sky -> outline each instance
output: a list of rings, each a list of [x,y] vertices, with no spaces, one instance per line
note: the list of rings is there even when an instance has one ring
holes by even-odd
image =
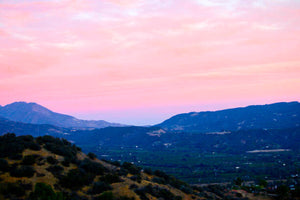
[[[265,104],[283,101],[300,101],[300,0],[0,0],[0,105],[4,105],[17,101],[36,102],[56,112],[68,114],[85,119],[102,119],[113,122],[138,125],[143,125],[159,123],[172,115],[184,112],[212,110],[257,104]]]

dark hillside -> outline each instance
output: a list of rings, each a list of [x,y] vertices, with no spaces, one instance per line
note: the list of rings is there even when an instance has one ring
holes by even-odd
[[[200,196],[204,196],[217,195],[215,194],[209,194],[199,190],[160,171],[153,172],[148,169],[143,171],[142,169],[130,163],[125,162],[122,164],[117,162],[109,163],[97,159],[94,154],[90,153],[86,155],[77,147],[64,139],[60,139],[50,136],[46,136],[34,138],[29,135],[16,137],[15,134],[10,133],[0,137],[0,199],[20,199],[41,200],[68,199],[72,200],[77,199],[123,200],[142,199],[142,200],[153,199],[177,200],[184,199],[207,199]]]
[[[195,112],[176,115],[156,126],[169,130],[187,132],[196,132],[201,133],[225,131],[245,130],[254,129],[279,129],[296,127],[300,126],[300,102],[293,102],[287,103],[278,103],[266,105],[257,105],[240,108],[228,109],[219,111],[211,112]]]

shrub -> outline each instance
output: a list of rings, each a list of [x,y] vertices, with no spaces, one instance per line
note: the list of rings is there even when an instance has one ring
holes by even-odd
[[[160,184],[166,184],[166,183],[165,179],[157,177],[153,177],[155,178],[152,178],[152,182],[154,182]]]
[[[70,165],[71,160],[67,157],[65,157],[63,161],[60,163],[64,166],[67,167],[71,166]]]
[[[53,153],[56,154],[66,157],[70,158],[72,160],[76,159],[76,155],[78,151],[80,151],[74,144],[72,145],[71,143],[64,139],[55,138],[47,135],[48,136],[39,137],[36,139],[39,144],[45,144],[44,148]]]
[[[128,172],[128,170],[121,168],[123,169],[118,170],[117,173],[119,176],[127,176]]]
[[[90,194],[99,194],[105,191],[110,190],[113,188],[108,184],[104,182],[100,181],[97,182],[95,182],[92,187],[88,192]]]
[[[153,172],[151,168],[145,168],[144,171],[144,173],[147,173],[149,175],[153,175]]]
[[[107,174],[99,178],[99,181],[102,181],[110,184],[119,182],[123,182],[122,181],[118,175],[116,174]]]
[[[181,197],[178,197],[176,196],[168,190],[164,188],[161,188],[157,186],[152,187],[151,183],[150,185],[149,183],[147,186],[140,188],[134,190],[136,194],[138,194],[142,200],[144,200],[149,199],[146,197],[146,193],[147,193],[153,196],[158,198],[162,198],[166,200],[176,200]]]
[[[91,152],[90,152],[87,154],[90,159],[95,160],[93,159],[97,158],[96,154],[95,154]]]
[[[56,177],[59,177],[57,176],[61,175],[62,170],[63,172],[63,167],[62,167],[58,165],[53,165],[55,166],[51,166],[45,169],[50,172]]]
[[[105,192],[99,196],[98,197],[94,197],[93,200],[114,200],[114,198],[112,192],[108,191],[110,192]]]
[[[17,160],[22,159],[22,156],[19,155],[27,148],[30,148],[30,146],[34,145],[34,141],[33,137],[28,135],[26,136],[22,136],[16,137],[16,135],[12,133],[9,133],[2,136],[0,136],[0,158],[8,157],[12,159],[16,159]]]
[[[129,188],[129,189],[133,190],[131,189],[137,189],[139,187],[135,184],[131,184]]]
[[[40,156],[36,155],[28,155],[24,157],[21,164],[26,165],[33,165],[36,161],[36,159]]]
[[[124,168],[128,170],[129,172],[130,173],[134,175],[139,174],[140,174],[140,170],[142,169],[128,162],[124,162],[122,166]]]
[[[163,178],[167,180],[169,179],[169,176],[164,172],[159,170],[155,170],[154,175],[158,176],[159,177]]]
[[[130,179],[139,183],[141,183],[142,178],[141,177],[140,175],[134,175],[130,177]]]
[[[25,195],[25,189],[21,187],[21,186],[16,183],[0,183],[0,194],[2,194],[11,198],[8,199],[14,199],[12,198],[13,196],[20,197],[22,196]]]
[[[61,177],[60,179],[60,183],[62,187],[68,188],[73,190],[77,190],[84,186],[84,185],[88,185],[93,182],[95,175],[90,173],[88,173],[83,170],[77,169],[72,169],[74,170],[70,170],[67,175]]]
[[[27,177],[29,178],[33,176],[35,172],[34,168],[31,166],[18,166],[20,167],[15,167],[11,169],[10,174],[13,177]]]
[[[87,172],[98,175],[102,175],[104,173],[105,169],[103,165],[99,163],[92,161],[88,160],[90,159],[86,159],[84,160],[80,163],[79,167],[83,169]]]
[[[133,197],[129,198],[131,197],[124,196],[122,196],[116,199],[117,200],[135,200],[135,198]]]
[[[40,145],[39,145],[35,143],[31,143],[29,146],[29,149],[36,151],[39,151],[41,149]]]
[[[29,199],[32,200],[63,200],[63,194],[61,193],[55,193],[53,190],[51,186],[44,183],[36,183],[34,191],[31,193]]]
[[[53,158],[55,157],[49,156],[47,158],[47,162],[50,164],[57,164],[58,163],[57,159]]]
[[[20,154],[17,153],[13,155],[9,155],[9,159],[14,160],[20,160],[24,157]]]
[[[30,190],[31,192],[32,188],[32,183],[27,183],[20,181],[17,182],[19,186],[23,188],[25,190]]]
[[[0,171],[6,172],[9,171],[9,165],[7,161],[7,160],[0,158]]]

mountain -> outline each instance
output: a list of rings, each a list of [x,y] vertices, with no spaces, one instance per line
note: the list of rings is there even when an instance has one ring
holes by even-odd
[[[187,113],[176,115],[166,120],[157,126],[161,127],[167,130],[175,131],[188,132],[204,132],[202,133],[213,132],[256,129],[278,129],[296,127],[300,126],[300,102],[291,102],[287,103],[283,102],[284,103],[278,103],[266,105],[258,105],[250,106],[242,108],[236,108],[223,110],[212,112],[195,112]]]
[[[162,171],[147,169],[142,170],[141,168],[127,162],[122,163],[116,162],[110,162],[98,160],[94,154],[90,153],[87,155],[81,152],[79,148],[64,139],[60,139],[49,136],[34,138],[29,135],[16,137],[13,133],[0,136],[0,199],[18,199],[41,200],[141,200],[155,199],[168,200],[213,199],[222,197],[225,193],[225,188],[217,188],[213,191],[205,191],[201,188],[197,187],[192,187],[186,183],[166,174]]]
[[[13,103],[0,108],[0,116],[1,116],[10,120],[19,122],[37,124],[50,124],[56,126],[68,128],[102,128],[112,126],[123,126],[120,124],[114,123],[110,123],[103,120],[81,120],[71,116],[58,113],[56,113],[38,104],[34,103],[18,102]]]
[[[63,137],[64,135],[68,135],[72,133],[74,130],[73,131],[69,129],[61,127],[59,127],[47,124],[33,124],[18,122],[13,121],[0,117],[0,135],[2,135],[8,133],[15,133],[18,135],[32,135],[36,137],[39,136],[47,135],[51,135],[57,137]]]

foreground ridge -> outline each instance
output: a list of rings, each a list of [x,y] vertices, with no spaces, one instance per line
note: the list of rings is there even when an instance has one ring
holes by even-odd
[[[172,177],[160,171],[153,172],[149,169],[144,170],[130,163],[126,163],[110,162],[98,160],[93,153],[85,154],[77,147],[64,139],[55,138],[51,136],[46,136],[34,138],[29,135],[16,137],[15,134],[9,133],[0,137],[0,199],[120,199],[124,200],[135,199],[147,199],[160,198],[168,200],[191,199],[201,199],[197,195],[199,192],[187,184]]]

